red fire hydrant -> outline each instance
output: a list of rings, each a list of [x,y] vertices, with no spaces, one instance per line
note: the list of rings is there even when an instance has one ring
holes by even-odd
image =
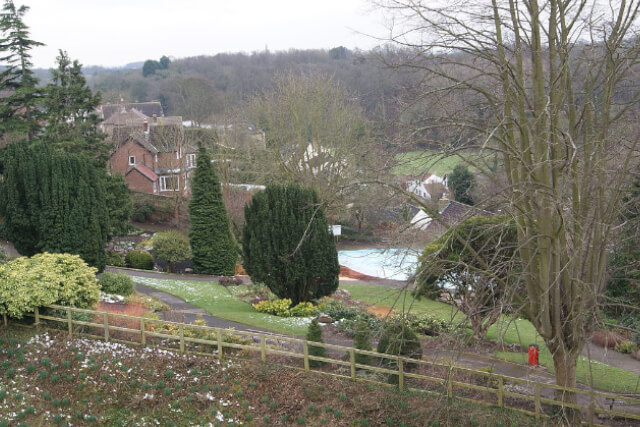
[[[539,360],[539,352],[538,345],[534,344],[532,344],[528,346],[528,364],[531,366],[538,366]]]

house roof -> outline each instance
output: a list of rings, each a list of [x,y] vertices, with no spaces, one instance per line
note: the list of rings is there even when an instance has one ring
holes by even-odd
[[[141,164],[136,164],[129,169],[125,175],[125,176],[135,170],[148,179],[153,182],[157,181],[158,177],[158,175],[152,170],[146,166]]]
[[[154,114],[158,117],[162,117],[164,115],[160,101],[150,101],[152,102],[130,103],[106,104],[102,106],[103,119],[107,120],[115,113],[123,110],[123,109],[127,110],[135,109],[146,116],[151,118]]]
[[[146,134],[141,125],[135,125],[119,126],[114,129],[111,138],[114,143],[116,151],[123,143],[131,140],[136,142],[153,154],[175,152],[179,144],[184,138],[184,133],[181,122],[177,116],[160,122],[160,117],[157,123],[150,123],[149,130]]]
[[[136,124],[142,124],[145,120],[149,120],[149,117],[144,114],[133,107],[132,109],[127,110],[123,109],[115,112],[109,116],[109,118],[103,121],[102,124],[105,125],[126,126]]]
[[[492,215],[492,213],[472,206],[455,201],[448,201],[445,207],[440,211],[440,218],[443,223],[450,226],[461,222],[473,216],[487,216]],[[438,221],[432,221],[426,229],[436,226],[441,225]]]

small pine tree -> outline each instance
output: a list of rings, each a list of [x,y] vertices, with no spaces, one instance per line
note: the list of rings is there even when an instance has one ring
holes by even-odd
[[[322,330],[318,323],[317,319],[313,319],[308,328],[306,339],[310,341],[323,343]],[[309,355],[312,356],[322,357],[326,358],[327,356],[326,348],[317,346],[310,345],[308,349]],[[315,360],[309,360],[309,367],[319,367],[324,365],[324,362]]]
[[[383,331],[377,346],[377,352],[381,353],[418,359],[422,357],[422,348],[419,340],[415,332],[403,321],[399,321],[390,324]],[[397,369],[397,365],[396,361],[388,359],[383,359],[386,366],[390,369]],[[398,375],[390,374],[388,380],[389,384],[398,384],[399,380]],[[410,370],[416,367],[413,363],[405,364],[405,370]]]
[[[355,323],[354,348],[361,350],[371,351],[372,347],[371,344],[371,330],[367,322],[361,320]],[[371,356],[369,355],[355,353],[355,363],[360,364],[367,365],[371,363]]]
[[[220,182],[218,176],[207,152],[204,148],[200,147],[194,176],[192,180],[192,196],[189,205],[189,210],[191,225],[189,229],[189,239],[192,251],[193,267],[196,272],[218,275],[230,276],[235,274],[235,265],[238,254],[235,241],[229,226],[229,222],[221,190]]]

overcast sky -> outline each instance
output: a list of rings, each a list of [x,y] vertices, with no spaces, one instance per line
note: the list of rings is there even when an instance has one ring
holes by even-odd
[[[179,58],[198,55],[212,55],[222,52],[245,52],[262,51],[266,48],[273,51],[295,48],[330,48],[342,45],[351,48],[369,49],[379,44],[375,39],[358,33],[384,35],[383,20],[380,13],[373,10],[371,3],[365,0],[159,0],[14,0],[17,6],[24,4],[31,7],[25,18],[33,39],[48,45],[33,50],[33,64],[39,68],[53,68],[58,49],[65,49],[73,59],[77,59],[84,65],[120,66],[133,62],[160,58],[163,54]]]

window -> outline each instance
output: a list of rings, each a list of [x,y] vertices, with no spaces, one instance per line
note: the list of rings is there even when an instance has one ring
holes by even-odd
[[[159,176],[160,187],[160,191],[175,191],[179,190],[179,180],[178,176],[161,176],[160,178]]]
[[[134,165],[136,164],[135,160],[135,156],[129,156],[129,165]]]
[[[187,154],[186,161],[187,168],[192,168],[196,166],[196,154]]]

